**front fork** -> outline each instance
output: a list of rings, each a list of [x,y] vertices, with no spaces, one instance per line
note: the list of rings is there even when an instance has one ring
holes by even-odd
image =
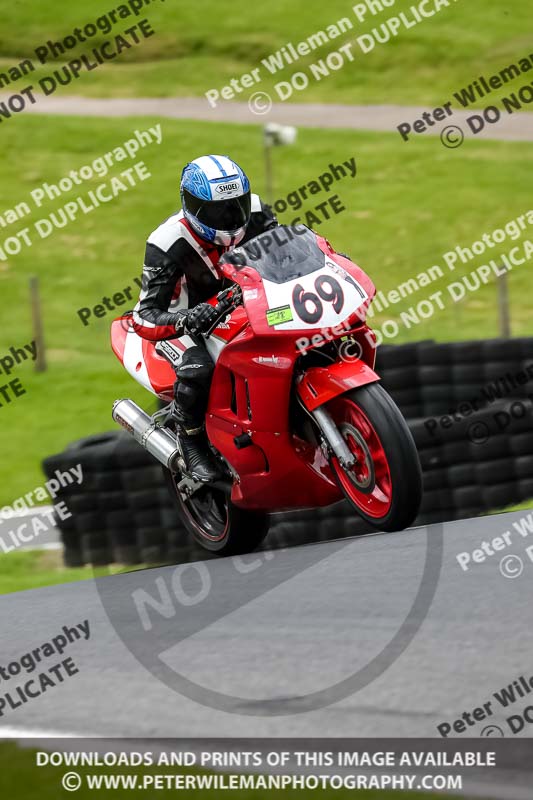
[[[329,401],[342,394],[365,385],[379,381],[379,377],[370,366],[360,359],[351,362],[339,361],[326,367],[311,367],[299,376],[297,383],[297,392],[303,405],[316,421],[329,447],[337,457],[343,469],[351,469],[357,461],[349,449],[332,417],[326,409],[326,405]]]
[[[346,444],[337,426],[328,411],[323,406],[310,411],[316,421],[327,443],[338,459],[340,464],[343,469],[349,469],[354,466],[356,460]]]

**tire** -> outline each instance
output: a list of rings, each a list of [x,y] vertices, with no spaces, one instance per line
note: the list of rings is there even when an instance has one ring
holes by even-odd
[[[382,375],[382,382],[387,391],[391,393],[397,390],[410,389],[417,384],[418,366],[410,366],[408,367],[400,367],[387,369],[386,373]]]
[[[415,406],[421,402],[421,394],[417,385],[411,384],[408,388],[387,390],[392,397],[394,397],[394,401],[397,405],[402,407],[407,406]]]
[[[515,478],[514,465],[513,459],[498,459],[498,460],[482,462],[476,465],[476,474],[478,484],[482,487],[492,486],[503,483],[505,479],[509,480]]]
[[[182,517],[173,496],[167,491],[168,502],[172,503],[172,507],[162,507],[161,512],[161,519],[162,527],[173,540],[180,536],[182,540],[186,535]]]
[[[122,470],[121,479],[122,484],[127,492],[132,492],[143,491],[152,488],[164,487],[161,475],[160,467],[155,464],[142,468]]]
[[[485,364],[475,364],[455,364],[451,366],[451,382],[453,386],[462,386],[474,380],[480,388],[486,383]]]
[[[484,352],[484,345],[489,342],[477,341],[465,342],[454,342],[449,345],[444,345],[450,350],[453,364],[466,363],[483,363],[486,359],[483,358]]]
[[[520,501],[519,489],[516,483],[507,483],[494,486],[485,487],[481,490],[485,504],[488,510],[497,510],[514,504]]]
[[[473,463],[468,463],[464,464],[453,465],[447,468],[447,478],[448,484],[452,489],[461,488],[477,484],[476,465]]]
[[[180,479],[179,475],[162,468],[172,496],[180,509],[182,522],[186,529],[204,549],[221,556],[237,555],[252,552],[267,536],[269,525],[269,515],[261,512],[249,511],[237,508],[223,492],[206,486],[185,502],[181,496],[176,481]]]
[[[113,555],[113,562],[125,565],[134,565],[140,563],[140,554],[137,545],[136,532],[124,529],[118,529],[114,530],[109,530],[108,539]]]
[[[123,512],[127,510],[128,506],[127,497],[123,491],[106,491],[100,493],[94,497],[93,501],[100,511],[108,513],[109,512]]]
[[[162,546],[149,546],[151,547],[144,548],[140,550],[140,562],[143,564],[156,565],[164,563],[167,561],[167,554],[166,549]]]
[[[451,366],[435,365],[423,365],[418,368],[418,377],[419,381],[422,386],[429,386],[442,385],[449,386],[451,381]],[[442,395],[442,388],[441,390],[441,397]]]
[[[131,436],[128,435],[119,439],[116,445],[115,455],[120,465],[128,464],[128,468],[133,468],[137,467],[142,469],[153,465],[153,459],[142,446],[135,441]]]
[[[520,502],[532,500],[532,508],[533,506],[533,478],[527,478],[529,479],[524,479],[517,482],[517,486],[519,494]]]
[[[486,507],[482,497],[481,490],[477,485],[468,485],[466,486],[458,487],[453,490],[453,506],[458,510],[475,508],[479,514],[486,510]]]
[[[72,515],[86,512],[94,511],[96,504],[94,496],[87,494],[77,494],[68,498],[68,508]]]
[[[109,471],[95,472],[94,474],[86,476],[91,480],[87,484],[87,488],[91,491],[99,492],[116,491],[121,488],[120,471]]]
[[[402,405],[402,414],[406,420],[413,420],[418,418],[423,415],[421,404],[419,403],[413,405]]]
[[[83,559],[86,564],[91,564],[94,566],[103,566],[112,563],[113,557],[107,538],[104,534],[83,534],[81,538],[81,551]]]
[[[517,478],[521,480],[533,477],[533,456],[526,456],[518,457],[515,461],[515,471]]]
[[[447,484],[448,474],[445,468],[435,470],[431,470],[423,473],[423,482],[424,494],[429,491],[438,490],[444,488],[448,489],[448,482]]]
[[[106,528],[105,521],[101,513],[92,511],[94,512],[86,512],[77,514],[75,518],[76,528],[80,535],[91,534],[99,534],[102,530]]]
[[[138,530],[144,528],[158,528],[163,529],[163,522],[161,509],[158,507],[153,507],[149,509],[139,510],[130,512],[133,520],[134,527]]]
[[[514,456],[530,455],[533,451],[533,433],[527,433],[523,434],[513,435],[509,437],[510,451]]]
[[[421,511],[425,513],[453,508],[453,495],[451,490],[445,488],[443,489],[439,489],[427,491],[424,491],[421,506]]]
[[[66,446],[66,451],[70,452],[91,447],[98,445],[110,443],[115,443],[120,434],[120,430],[116,430],[87,436],[74,441]]]
[[[449,346],[430,342],[426,344],[419,342],[418,357],[417,361],[420,366],[445,366],[453,363]]]
[[[442,447],[432,447],[430,448],[424,448],[419,450],[419,460],[424,471],[442,468],[446,467],[448,465],[442,456]]]
[[[422,479],[420,463],[414,441],[408,427],[397,406],[381,385],[374,383],[346,393],[328,402],[327,408],[349,447],[360,456],[358,464],[351,475],[342,468],[334,455],[331,459],[332,470],[343,492],[360,517],[377,529],[391,532],[405,529],[411,525],[419,512],[422,494]]]
[[[81,550],[75,549],[69,549],[65,548],[63,552],[63,562],[66,568],[78,568],[83,567],[85,563]]]
[[[110,531],[115,530],[120,530],[135,531],[136,527],[135,520],[131,512],[126,509],[120,510],[110,511],[102,515],[104,517],[106,529]]]
[[[385,371],[390,368],[409,367],[418,363],[418,343],[407,343],[402,345],[382,346],[378,347],[376,366],[378,372]]]
[[[137,530],[136,537],[137,544],[141,552],[152,547],[161,548],[163,551],[166,547],[166,536],[164,531],[158,528],[144,528]]]
[[[454,519],[455,510],[447,509],[449,510],[442,509],[426,512],[422,512],[419,516],[417,523],[418,525],[425,526],[448,521]]]
[[[139,490],[129,493],[127,497],[127,501],[129,508],[135,512],[149,510],[147,509],[159,508],[160,506],[158,494],[158,490],[152,489],[148,489],[144,490]]]

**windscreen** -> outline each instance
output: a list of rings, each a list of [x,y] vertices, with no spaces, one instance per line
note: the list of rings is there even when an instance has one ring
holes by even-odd
[[[311,230],[303,226],[279,226],[263,233],[225,255],[221,260],[237,267],[250,266],[257,270],[261,277],[269,281],[280,284],[311,273],[324,267],[325,256],[318,246],[315,235]]]

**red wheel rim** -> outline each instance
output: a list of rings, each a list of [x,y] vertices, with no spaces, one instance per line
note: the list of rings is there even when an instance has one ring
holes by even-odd
[[[349,471],[342,468],[336,456],[332,457],[332,466],[343,489],[352,502],[366,515],[375,519],[383,519],[390,510],[392,502],[392,483],[388,460],[380,438],[371,422],[361,408],[350,398],[342,396],[328,403],[328,409],[350,451],[356,456],[357,464]]]

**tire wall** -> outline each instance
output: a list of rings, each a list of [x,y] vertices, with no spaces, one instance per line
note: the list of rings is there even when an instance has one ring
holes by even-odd
[[[424,492],[419,524],[471,517],[533,498],[533,338],[436,344],[429,341],[396,346],[383,346],[379,349],[376,368],[382,381],[407,420],[419,452],[423,472]],[[82,464],[84,478],[81,486],[66,487],[57,499],[65,502],[72,516],[60,524],[67,566],[177,562],[209,558],[186,534],[163,480],[161,467],[126,433],[119,430],[74,441],[63,453],[45,459],[42,466],[48,479],[56,471]],[[369,529],[355,517],[347,503],[342,502],[328,508],[274,515],[266,546],[285,546],[363,533]]]

